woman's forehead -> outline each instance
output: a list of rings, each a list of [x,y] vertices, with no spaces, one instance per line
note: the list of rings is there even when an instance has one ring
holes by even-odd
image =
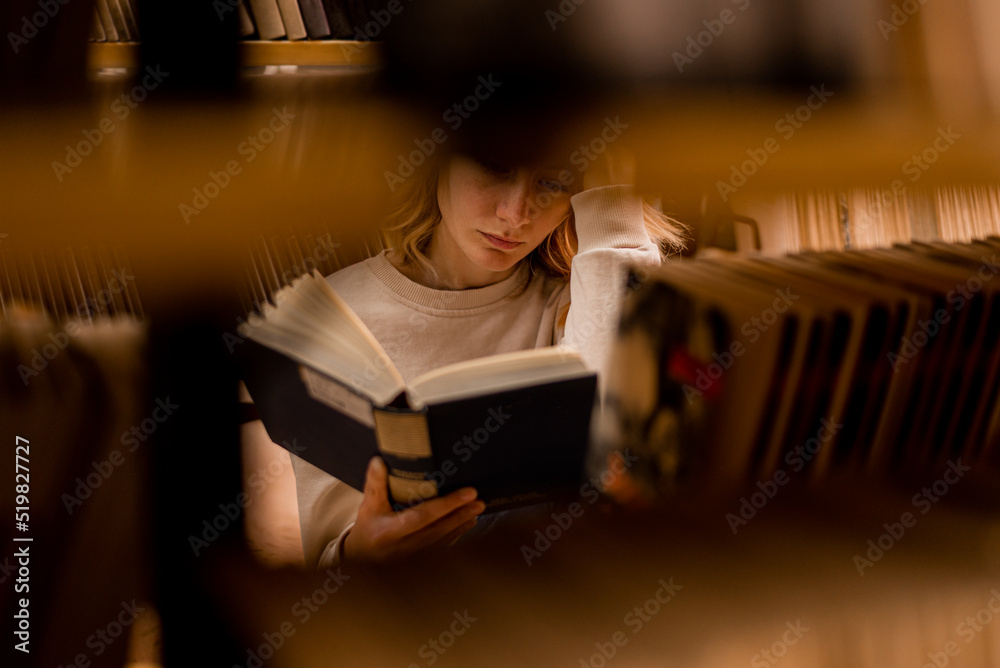
[[[477,151],[467,153],[462,156],[467,159],[510,168],[518,168],[541,172],[553,172],[572,171],[572,164],[568,157],[554,154],[547,155],[521,152],[517,153],[502,151]]]

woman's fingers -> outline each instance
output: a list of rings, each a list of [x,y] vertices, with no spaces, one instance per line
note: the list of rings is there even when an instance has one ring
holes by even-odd
[[[379,562],[407,555],[441,542],[446,539],[453,540],[475,525],[475,518],[485,510],[485,503],[476,499],[476,489],[463,488],[445,496],[428,500],[415,507],[394,512],[390,503],[388,491],[388,472],[383,461],[376,457],[370,462],[366,477],[364,495],[357,519],[344,544],[345,557],[350,560]]]
[[[400,511],[398,515],[401,525],[409,532],[416,531],[437,521],[464,506],[468,506],[476,501],[477,493],[474,488],[462,488],[442,497],[437,497],[424,501],[417,506]]]
[[[418,528],[408,534],[402,543],[408,553],[440,544],[447,545],[475,526],[476,519],[485,509],[485,504],[481,501],[474,501],[457,508],[450,513]]]
[[[380,457],[372,457],[367,468],[362,506],[370,511],[385,512],[391,512],[391,507],[388,496],[388,472],[384,462]]]

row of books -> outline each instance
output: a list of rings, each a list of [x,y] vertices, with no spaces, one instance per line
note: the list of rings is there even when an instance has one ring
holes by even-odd
[[[241,38],[271,40],[320,40],[324,39],[367,40],[376,39],[394,14],[377,0],[249,0],[249,2],[227,2],[217,3],[222,9],[217,9],[221,16],[230,11],[236,11]],[[136,0],[98,0],[91,35],[91,42],[133,42],[139,40]]]
[[[663,492],[691,479],[727,484],[790,477],[821,479],[837,469],[877,474],[893,471],[922,476],[946,469],[951,463],[995,469],[1000,431],[1000,265],[1000,236],[969,243],[920,242],[881,249],[806,253],[777,258],[718,257],[669,263],[646,278],[628,295],[610,378],[609,418],[603,422],[601,439],[607,444],[643,453],[642,473],[651,491]]]
[[[788,230],[788,250],[836,250],[884,247],[894,244],[938,239],[951,242],[967,241],[1000,233],[1000,187],[995,184],[974,184],[917,189],[898,182],[882,188],[856,188],[844,191],[822,190],[801,191],[788,195],[788,204],[779,215]]]
[[[136,280],[127,253],[121,247],[89,246],[82,248],[44,249],[6,249],[0,252],[0,318],[7,317],[28,307],[51,322],[60,323],[70,320],[91,321],[97,317],[118,317],[141,322],[145,315]]]

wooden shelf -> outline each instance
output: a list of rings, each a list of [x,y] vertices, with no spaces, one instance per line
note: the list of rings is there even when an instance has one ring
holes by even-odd
[[[261,67],[271,65],[359,67],[380,65],[381,61],[382,47],[380,43],[348,40],[328,40],[295,42],[283,41],[245,41],[240,43],[241,56],[244,67]],[[134,68],[138,66],[138,42],[118,42],[114,43],[92,43],[89,48],[88,65],[91,70],[106,68]]]
[[[376,42],[336,40],[297,42],[279,41],[249,41],[241,42],[243,65],[250,67],[260,67],[268,65],[325,66],[375,66],[381,63],[381,44]]]
[[[138,64],[138,42],[109,42],[105,43],[95,42],[89,45],[88,52],[88,69],[93,70],[111,68],[135,68]]]

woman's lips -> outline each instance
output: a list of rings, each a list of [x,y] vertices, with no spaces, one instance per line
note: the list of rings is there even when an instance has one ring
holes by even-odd
[[[525,242],[513,241],[483,232],[480,233],[495,247],[507,250],[515,248]]]

